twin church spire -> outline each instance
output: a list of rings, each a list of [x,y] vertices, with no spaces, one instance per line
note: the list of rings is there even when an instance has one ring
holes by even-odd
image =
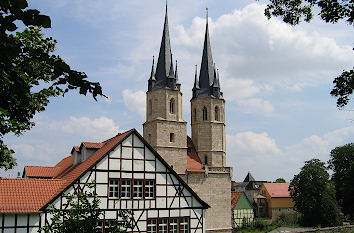
[[[152,69],[148,85],[148,91],[163,88],[167,88],[175,90],[180,90],[180,84],[178,80],[177,65],[177,60],[175,70],[174,72],[170,40],[168,22],[167,3],[166,6],[165,19],[159,55],[156,70],[154,66],[154,58],[153,61]],[[218,70],[215,67],[215,63],[213,63],[212,53],[210,43],[208,20],[208,13],[207,11],[206,20],[206,27],[203,52],[199,78],[197,76],[197,67],[196,69],[194,86],[192,90],[193,92],[193,98],[204,97],[209,97],[222,98],[223,94],[220,89],[219,74]]]
[[[161,42],[159,55],[157,63],[156,72],[154,66],[154,58],[153,62],[151,74],[149,81],[148,88],[149,92],[151,90],[162,88],[167,88],[175,90],[180,90],[180,84],[178,80],[177,65],[177,60],[176,63],[176,71],[174,71],[172,55],[171,49],[169,32],[168,21],[167,2],[166,4],[165,19],[164,24],[163,33]]]

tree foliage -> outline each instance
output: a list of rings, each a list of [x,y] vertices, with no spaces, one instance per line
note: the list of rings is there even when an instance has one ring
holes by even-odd
[[[276,183],[286,183],[286,180],[283,178],[277,178],[275,182]]]
[[[265,10],[265,14],[269,19],[273,16],[280,17],[286,23],[293,25],[300,23],[303,20],[309,23],[314,16],[314,9],[318,9],[318,14],[321,19],[328,23],[336,23],[343,20],[347,22],[350,26],[354,26],[354,0],[270,0],[270,1]],[[352,69],[344,72],[333,80],[334,86],[330,94],[337,99],[337,107],[342,108],[347,105],[350,98],[349,96],[353,94],[354,88],[354,69]]]
[[[58,56],[53,54],[55,49],[56,41],[51,38],[45,38],[40,31],[40,27],[49,28],[51,24],[50,18],[34,9],[27,9],[28,5],[26,0],[0,0],[0,113],[0,168],[9,169],[13,167],[16,163],[12,155],[14,151],[10,149],[3,143],[2,139],[5,134],[12,133],[15,135],[19,135],[34,126],[33,118],[36,113],[43,111],[49,102],[50,97],[56,97],[64,94],[70,90],[74,89],[78,89],[80,94],[84,94],[91,93],[95,101],[98,96],[103,96],[101,87],[99,83],[87,81],[87,77],[85,73],[74,70],[72,70],[68,64]],[[26,28],[21,32],[17,31],[18,27],[15,25],[22,22]]]
[[[93,185],[85,184],[82,191],[79,191],[72,194],[68,194],[65,198],[66,204],[63,205],[65,210],[58,209],[52,205],[49,212],[52,216],[49,224],[42,227],[40,230],[46,233],[93,233],[102,232],[102,226],[99,221],[103,216],[103,210],[99,209],[99,205],[100,201],[96,194],[92,191]],[[125,233],[130,227],[132,212],[127,210],[119,210],[118,213],[119,219],[108,220],[105,224],[105,232]]]
[[[330,156],[329,164],[329,168],[333,170],[332,179],[334,182],[336,193],[336,197],[339,204],[342,208],[343,213],[351,215],[351,220],[354,216],[354,143],[350,143],[343,146],[337,147],[331,151]]]
[[[302,224],[306,226],[317,226],[319,225],[323,227],[330,226],[335,226],[340,224],[339,210],[335,198],[335,193],[329,182],[329,175],[324,163],[317,159],[313,159],[309,161],[306,161],[304,166],[301,170],[299,174],[295,175],[289,187],[290,194],[295,203],[294,208],[302,214]]]

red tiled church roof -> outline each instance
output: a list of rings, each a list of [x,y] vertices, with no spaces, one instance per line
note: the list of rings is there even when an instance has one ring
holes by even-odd
[[[188,149],[187,154],[187,170],[190,172],[204,172],[203,165],[199,157],[198,156],[195,148],[191,138],[189,137],[187,137],[187,145]]]
[[[231,208],[233,208],[237,203],[239,199],[242,195],[242,191],[232,191],[231,194]]]
[[[271,197],[290,197],[290,194],[288,190],[289,186],[289,183],[265,183],[263,184]]]
[[[47,201],[51,199],[56,191],[62,188],[62,187],[65,182],[64,180],[54,179],[33,179],[11,178],[2,178],[0,181],[0,212],[37,212]]]

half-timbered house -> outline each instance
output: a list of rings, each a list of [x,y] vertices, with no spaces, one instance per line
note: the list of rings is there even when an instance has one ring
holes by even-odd
[[[50,222],[51,216],[48,211],[51,204],[60,209],[65,209],[65,194],[80,191],[85,183],[91,183],[100,200],[100,207],[104,212],[102,217],[103,231],[105,222],[110,219],[118,219],[118,210],[124,209],[133,210],[132,227],[131,232],[166,233],[170,232],[177,233],[205,233],[205,212],[209,205],[203,201],[144,139],[136,130],[133,129],[100,143],[83,143],[78,147],[74,147],[70,156],[65,158],[54,167],[35,167],[31,166],[25,167],[23,178],[4,178],[0,180],[0,233],[21,232],[37,232],[39,228]]]

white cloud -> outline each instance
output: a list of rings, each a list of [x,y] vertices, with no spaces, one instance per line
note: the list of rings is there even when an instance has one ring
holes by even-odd
[[[57,159],[55,156],[55,151],[52,145],[51,145],[44,143],[29,144],[25,143],[19,143],[17,144],[13,144],[12,143],[11,148],[13,148],[15,152],[15,158],[18,159],[22,159],[33,162],[33,161],[40,162],[51,162]]]
[[[283,177],[288,181],[297,173],[304,164],[304,162],[313,158],[317,158],[325,162],[329,160],[330,151],[336,147],[352,142],[354,135],[354,126],[338,129],[327,133],[323,135],[312,135],[293,145],[282,147],[278,145],[275,139],[265,132],[261,133],[256,133],[251,131],[241,132],[234,135],[227,135],[227,150],[228,164],[234,167],[234,171],[237,180],[242,180],[249,170],[254,174],[256,179],[274,180],[279,177]]]
[[[143,120],[145,118],[145,114],[146,108],[145,110],[146,100],[146,96],[145,92],[141,91],[138,91],[134,92],[128,89],[127,89],[122,92],[122,93],[124,101],[125,104],[128,109],[139,114]]]
[[[332,79],[334,75],[341,72],[341,70],[352,65],[354,59],[351,45],[344,46],[338,45],[336,41],[328,35],[323,35],[316,31],[311,31],[300,26],[294,27],[288,25],[275,18],[268,20],[264,16],[264,6],[254,3],[239,10],[237,8],[232,14],[225,14],[214,20],[209,20],[212,47],[215,62],[223,67],[222,72],[225,76],[225,79],[233,79],[256,80],[260,83],[269,83],[283,87],[294,88],[298,90],[304,86],[312,84],[319,81],[323,82],[323,78]],[[177,41],[190,50],[195,47],[200,47],[202,43],[204,31],[204,19],[197,17],[193,20],[192,24],[188,29],[181,26],[177,26]],[[236,98],[229,92],[225,91],[226,97],[231,99]],[[234,91],[243,90],[234,86]],[[227,85],[232,82],[228,81]]]
[[[65,121],[54,121],[49,124],[50,129],[55,130],[61,131],[69,134],[73,134],[83,136],[91,140],[104,140],[115,135],[119,132],[119,128],[112,119],[106,117],[102,117],[91,119],[88,117],[77,117],[71,116],[69,120]]]
[[[248,98],[250,99],[246,99],[238,101],[238,104],[243,107],[244,107],[245,111],[254,113],[258,111],[261,111],[267,114],[273,113],[274,111],[274,106],[268,101],[258,98]]]

